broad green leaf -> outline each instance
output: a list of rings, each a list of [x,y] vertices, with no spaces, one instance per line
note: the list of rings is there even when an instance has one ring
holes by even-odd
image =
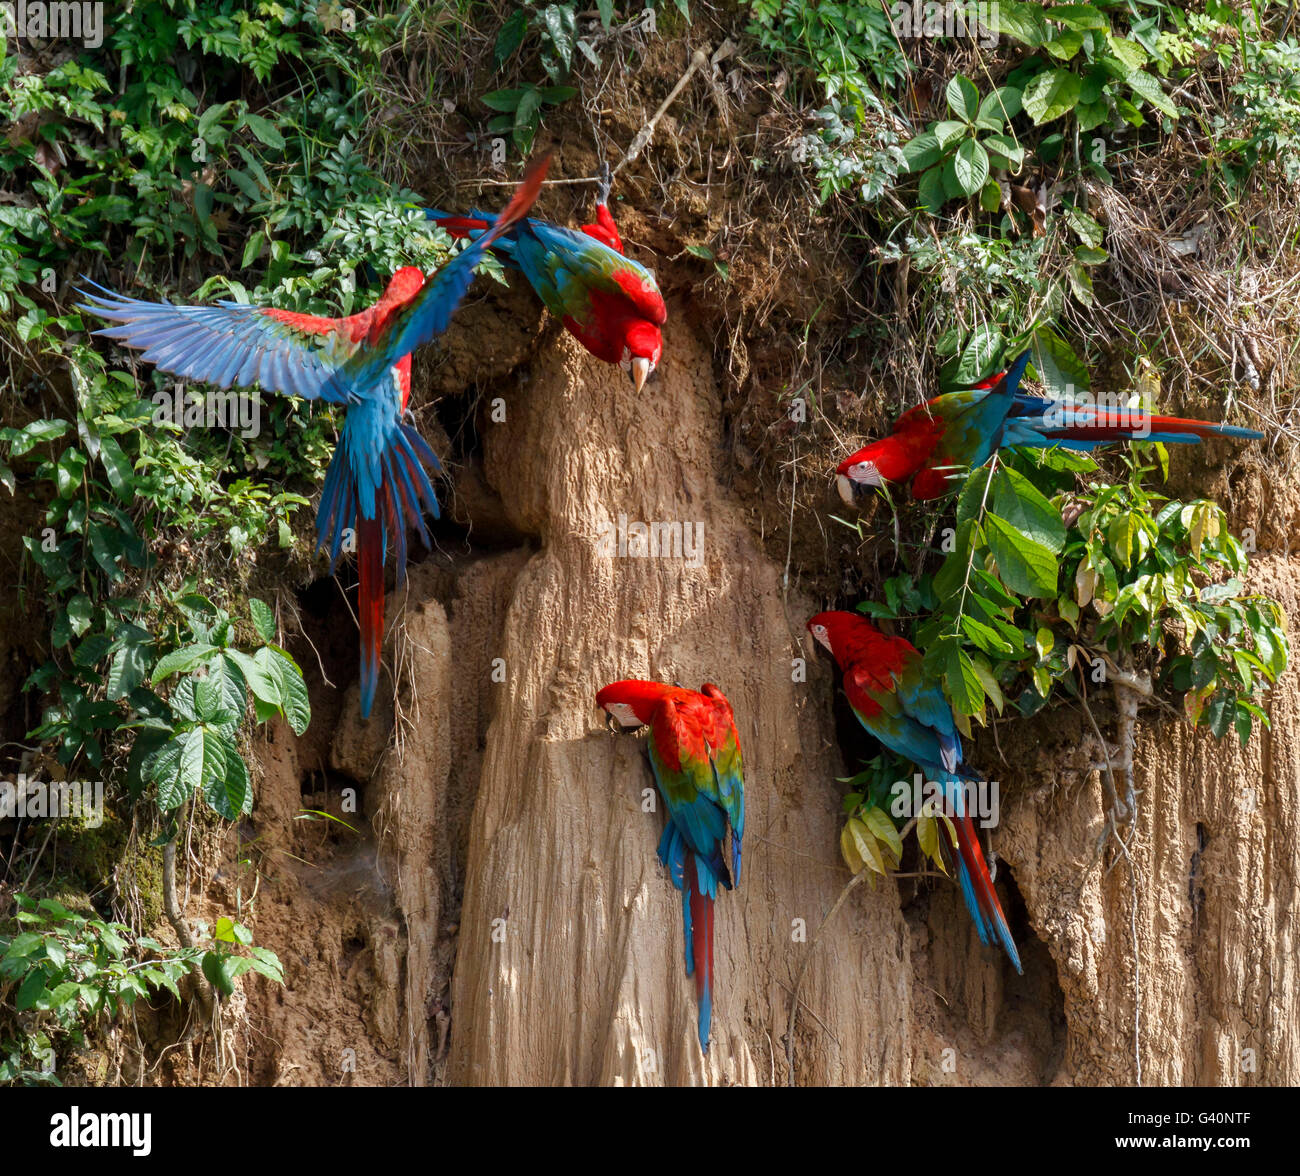
[[[1170,117],[1176,119],[1178,114],[1176,106],[1162,88],[1158,79],[1142,70],[1136,70],[1125,79],[1133,93]]]
[[[1010,589],[1022,596],[1044,598],[1055,596],[1058,572],[1056,561],[1048,548],[1029,538],[1013,525],[990,512],[985,519],[985,532],[1002,579]]]
[[[165,812],[180,806],[192,795],[192,790],[187,790],[186,778],[181,774],[181,759],[184,748],[180,739],[170,739],[146,759],[145,772],[158,786],[158,807]]]
[[[1032,360],[1034,371],[1046,388],[1049,395],[1055,399],[1063,399],[1089,390],[1090,382],[1087,368],[1065,341],[1048,328],[1042,326],[1034,335],[1032,342]]]
[[[1073,30],[1108,30],[1110,26],[1109,20],[1103,12],[1091,5],[1071,4],[1067,5],[1054,5],[1044,10],[1043,14],[1047,20],[1059,23]]]
[[[244,123],[263,144],[277,151],[283,151],[286,144],[282,135],[274,123],[267,119],[253,114],[246,114],[242,117]]]
[[[1107,36],[1107,42],[1110,50],[1122,65],[1127,73],[1119,76],[1125,76],[1144,67],[1150,59],[1145,49],[1137,43],[1123,37],[1111,34]]]
[[[257,631],[264,641],[269,643],[274,641],[276,636],[276,629],[274,615],[270,607],[258,598],[250,598],[249,602],[251,618]]]
[[[947,199],[943,181],[943,168],[936,166],[923,173],[919,184],[918,195],[920,206],[933,215],[940,212]]]
[[[1083,46],[1083,33],[1073,30],[1066,30],[1047,42],[1043,47],[1046,52],[1057,59],[1063,61],[1068,61],[1075,57]]]
[[[967,122],[973,122],[978,112],[979,104],[977,88],[972,81],[960,74],[950,80],[946,88],[946,98],[949,108],[960,118]]]
[[[156,664],[150,680],[151,685],[156,685],[173,674],[190,672],[216,652],[216,647],[208,644],[199,643],[189,645],[164,655]]]
[[[1018,145],[1010,138],[1004,135],[989,135],[982,140],[983,145],[995,165],[1004,166],[1014,171],[1018,171],[1024,159],[1024,148]]]
[[[61,498],[70,499],[78,492],[81,486],[86,457],[79,449],[69,448],[60,455],[55,468],[57,489]]]
[[[914,173],[922,172],[936,164],[943,155],[935,132],[928,131],[911,139],[902,149],[909,172]]]
[[[516,110],[525,92],[525,89],[503,89],[484,94],[480,100],[491,109],[503,113],[511,113]]]
[[[100,437],[100,460],[103,465],[111,487],[120,500],[129,504],[134,498],[134,487],[133,470],[120,445],[114,437],[105,435]]]
[[[944,682],[949,697],[955,710],[960,714],[973,715],[982,713],[985,696],[984,690],[969,655],[955,639],[948,643]]]
[[[977,120],[988,125],[991,130],[1001,130],[1005,124],[1022,111],[1022,93],[1019,88],[1011,86],[1001,86],[990,92],[980,103]]]
[[[68,603],[67,612],[73,635],[80,637],[90,626],[93,606],[88,596],[79,593]]]
[[[968,138],[960,144],[954,156],[953,165],[958,185],[967,197],[972,196],[984,186],[989,174],[989,158],[983,147],[973,139]]]
[[[117,701],[126,697],[144,681],[148,670],[146,649],[142,644],[134,643],[122,646],[115,654],[111,663],[106,684],[107,688],[107,696],[110,701]]]
[[[941,370],[941,384],[946,389],[972,386],[995,371],[996,362],[1005,348],[1005,339],[998,324],[986,322],[977,326],[972,332],[958,356],[944,364]]]
[[[205,785],[204,796],[210,807],[226,820],[234,821],[252,809],[252,791],[246,765],[236,746],[224,737],[214,732],[209,732],[206,741],[210,746],[213,774]]]
[[[527,8],[519,7],[504,22],[498,34],[494,47],[494,61],[498,70],[513,56],[523,42],[528,26],[529,12]],[[605,5],[612,5],[612,0],[604,0]],[[602,8],[602,20],[605,15]]]
[[[1025,87],[1022,97],[1024,109],[1038,126],[1061,117],[1072,109],[1078,101],[1082,81],[1078,75],[1066,69],[1057,68],[1042,72]]]
[[[989,509],[1054,554],[1059,554],[1064,545],[1066,532],[1060,513],[1023,474],[999,462],[990,490]]]
[[[1100,100],[1090,103],[1080,102],[1076,109],[1076,115],[1080,132],[1086,133],[1106,122],[1109,116],[1109,106],[1105,100]],[[1091,157],[1091,150],[1085,153]]]
[[[933,133],[939,148],[945,149],[968,135],[968,125],[959,121],[942,121],[935,124]]]
[[[542,22],[566,71],[571,67],[572,54],[574,45],[575,23],[576,16],[574,8],[557,4],[551,4],[542,10],[541,16]]]
[[[21,1013],[45,1004],[41,997],[47,996],[45,985],[46,974],[43,969],[37,968],[28,973],[19,987],[15,998],[14,1005],[15,1012]]]
[[[878,842],[883,843],[889,850],[896,864],[902,857],[902,841],[891,819],[881,809],[873,807],[864,811],[863,820],[868,829]]]
[[[985,22],[991,31],[1008,36],[1030,47],[1039,47],[1047,35],[1041,7],[1012,0],[999,0],[998,4],[989,4]]]
[[[235,957],[225,956],[209,950],[202,958],[202,970],[204,975],[222,995],[229,996],[234,994],[233,970]]]
[[[282,707],[282,697],[278,677],[273,671],[269,669],[264,658],[256,659],[240,651],[231,649],[224,654],[235,662],[256,699],[278,710]]]
[[[251,235],[245,246],[241,262],[240,269],[248,269],[260,255],[265,244],[265,234],[259,230]]]
[[[291,659],[274,649],[267,649],[268,665],[277,677],[283,705],[283,714],[296,735],[302,735],[310,724],[311,712],[308,692],[299,669]]]

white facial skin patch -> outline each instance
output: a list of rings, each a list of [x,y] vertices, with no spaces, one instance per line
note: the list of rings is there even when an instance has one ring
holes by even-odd
[[[635,729],[644,725],[630,705],[625,703],[608,703],[604,708],[611,717],[622,727],[628,729]]]

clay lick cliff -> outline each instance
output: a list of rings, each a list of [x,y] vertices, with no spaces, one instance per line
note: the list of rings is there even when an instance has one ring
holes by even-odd
[[[1110,812],[1097,746],[1079,720],[1003,726],[1003,821],[993,836],[1002,893],[1027,970],[1023,978],[979,942],[952,884],[919,890],[905,881],[857,887],[820,937],[815,933],[849,881],[837,850],[843,765],[832,718],[831,675],[802,640],[802,622],[820,602],[787,588],[719,474],[721,399],[707,342],[676,312],[652,398],[632,397],[625,378],[549,328],[532,358],[506,382],[504,420],[483,427],[481,478],[497,495],[487,543],[412,568],[408,592],[388,602],[398,622],[385,658],[398,666],[397,708],[361,725],[353,688],[332,724],[325,699],[303,747],[282,727],[264,753],[265,778],[253,822],[269,842],[302,836],[290,819],[312,779],[360,789],[373,838],[362,849],[315,843],[315,870],[280,866],[265,880],[258,934],[286,960],[286,990],[253,995],[250,1071],[268,1081],[339,1081],[339,1057],[354,1059],[347,1081],[510,1083],[1130,1083],[1143,1083],[1288,1082],[1297,1076],[1294,894],[1297,875],[1293,669],[1272,697],[1272,726],[1242,751],[1191,732],[1175,717],[1139,718],[1132,783],[1140,799],[1125,864],[1106,870],[1096,850]],[[642,810],[652,779],[637,740],[610,736],[592,702],[599,685],[625,675],[725,685],[745,750],[748,812],[744,885],[717,903],[714,1045],[705,1059],[694,1040],[694,984],[682,972],[678,900],[654,854],[662,817]],[[691,524],[699,557],[642,558],[618,553],[619,519]],[[1294,613],[1295,577],[1287,554],[1262,552],[1252,575]],[[514,293],[470,309],[467,333],[520,307]],[[794,1039],[787,1039],[792,994],[804,965]],[[1268,1061],[1242,1077],[1243,1048]]]

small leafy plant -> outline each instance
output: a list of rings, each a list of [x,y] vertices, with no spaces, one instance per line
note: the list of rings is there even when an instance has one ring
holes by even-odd
[[[282,714],[296,733],[303,734],[310,721],[310,704],[300,668],[288,652],[274,642],[276,628],[270,608],[257,599],[250,600],[251,619],[261,642],[251,653],[234,645],[235,627],[231,617],[198,593],[185,593],[175,603],[185,623],[187,640],[152,664],[147,687],[139,686],[131,694],[137,717],[125,726],[138,732],[127,780],[137,789],[153,783],[159,808],[165,813],[177,809],[198,794],[216,814],[230,821],[251,810],[252,792],[247,766],[237,744],[251,695],[255,717],[259,723]],[[165,699],[152,689],[170,683]]]
[[[36,899],[16,893],[13,930],[0,930],[0,1010],[12,1033],[0,1040],[0,1083],[62,1085],[55,1072],[56,1052],[65,1045],[84,1046],[88,1029],[100,1020],[112,1019],[141,999],[148,1000],[163,990],[180,999],[179,983],[195,963],[222,994],[232,995],[236,978],[251,970],[280,985],[284,982],[282,966],[274,951],[254,945],[249,930],[226,916],[219,919],[210,939],[207,926],[200,926],[200,938],[208,941],[207,947],[170,948],[147,936],[135,935],[128,926],[78,914],[51,898]]]
[[[1007,132],[1010,122],[1022,109],[1022,92],[1014,86],[999,86],[981,99],[974,82],[959,74],[948,83],[945,96],[952,117],[932,124],[929,129],[906,144],[902,151],[911,172],[919,175],[919,199],[922,207],[935,214],[951,199],[979,196],[980,206],[987,212],[996,212],[1002,205],[1002,189],[996,180],[991,178],[991,167],[1018,172],[1024,160],[1025,151]]]

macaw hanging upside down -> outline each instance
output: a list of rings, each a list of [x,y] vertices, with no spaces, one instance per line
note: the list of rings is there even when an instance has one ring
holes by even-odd
[[[437,458],[415,428],[404,422],[410,391],[411,351],[442,334],[472,281],[474,270],[494,241],[522,220],[536,198],[549,161],[546,156],[531,165],[508,205],[486,233],[428,278],[415,266],[398,269],[380,299],[365,311],[343,318],[332,318],[223,301],[214,306],[183,306],[132,299],[99,286],[79,308],[119,324],[94,332],[142,352],[141,358],[172,374],[222,387],[259,385],[263,390],[346,406],[346,420],[327,471],[317,516],[317,553],[329,540],[331,573],[351,531],[354,535],[359,571],[360,701],[362,718],[370,714],[377,686],[384,629],[384,565],[390,541],[395,544],[399,587],[405,577],[407,528],[414,525],[427,548],[431,545],[422,510],[439,517],[437,498],[422,461],[439,470]]]
[[[645,680],[622,680],[606,686],[597,693],[597,705],[605,710],[609,721],[628,731],[649,725],[648,754],[658,790],[669,812],[657,853],[682,897],[686,973],[695,975],[698,1006],[698,1037],[703,1052],[708,1053],[711,1023],[714,905],[719,885],[728,890],[739,883],[745,814],[742,757],[732,709],[720,688],[706,682],[699,692]],[[731,828],[730,869],[724,853],[727,828]]]
[[[607,170],[598,195],[597,222],[576,231],[531,218],[501,235],[492,251],[508,265],[521,271],[547,308],[591,354],[606,362],[621,364],[629,372],[638,393],[662,358],[661,328],[667,318],[667,309],[652,272],[624,255],[622,242],[608,208],[609,180]],[[480,240],[496,222],[496,218],[474,209],[465,217],[426,208],[425,214],[454,236]]]
[[[828,610],[809,619],[808,628],[814,638],[830,652],[841,669],[845,693],[859,724],[888,748],[911,761],[942,788],[947,815],[952,818],[957,839],[955,868],[964,900],[983,944],[1000,943],[1018,971],[1023,973],[1021,961],[987,867],[972,818],[965,803],[967,778],[961,773],[962,751],[951,708],[937,683],[924,677],[921,653],[904,638],[885,636],[860,614]]]
[[[900,415],[888,436],[853,453],[837,466],[837,487],[841,498],[850,505],[869,488],[912,482],[912,497],[922,501],[935,499],[956,488],[969,472],[985,464],[998,449],[1018,446],[1089,451],[1116,440],[1160,441],[1170,443],[1196,443],[1210,435],[1260,439],[1263,433],[1235,426],[1172,417],[1144,415],[1134,410],[1078,406],[1017,391],[1030,355],[1025,351],[1009,369],[973,387],[941,395]]]

